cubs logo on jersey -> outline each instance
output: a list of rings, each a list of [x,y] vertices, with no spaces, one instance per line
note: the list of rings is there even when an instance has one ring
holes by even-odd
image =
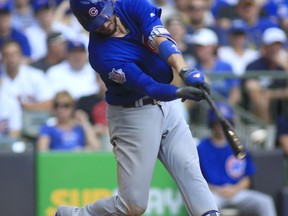
[[[111,80],[117,83],[122,84],[126,81],[125,73],[121,70],[123,69],[117,69],[117,71],[114,67],[111,72],[108,75],[110,80]]]
[[[225,166],[227,174],[232,178],[235,179],[242,177],[244,175],[246,167],[246,161],[244,160],[239,160],[233,155],[229,156],[226,161],[226,166]]]

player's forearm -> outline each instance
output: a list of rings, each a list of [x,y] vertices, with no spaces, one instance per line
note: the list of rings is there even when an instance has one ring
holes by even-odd
[[[184,67],[187,67],[187,65],[185,61],[184,60],[183,56],[178,54],[174,54],[169,57],[167,62],[173,69],[179,73]]]
[[[162,43],[168,40],[166,37],[156,37],[153,42],[153,45],[155,49],[162,59],[163,57],[167,64],[169,64],[173,69],[179,73],[180,72],[182,68],[186,67],[187,65],[180,51],[180,50],[176,52],[172,49],[173,50],[164,50],[165,56],[161,55],[161,50],[163,47],[161,49],[160,45]],[[177,47],[176,44],[175,46]],[[165,47],[163,48],[165,49]],[[171,43],[172,45],[172,42]]]

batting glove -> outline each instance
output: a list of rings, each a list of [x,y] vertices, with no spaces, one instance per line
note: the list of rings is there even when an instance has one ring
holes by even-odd
[[[183,81],[184,81],[185,85],[189,86],[193,86],[199,88],[201,88],[205,89],[210,95],[210,90],[209,85],[205,82],[204,77],[204,73],[197,70],[198,69],[193,69],[188,67],[184,67],[180,72],[179,74]]]
[[[203,89],[195,87],[189,86],[185,86],[178,89],[177,89],[176,93],[176,97],[181,98],[182,98],[182,101],[186,101],[184,100],[188,99],[196,101],[199,101],[203,99],[204,99]]]

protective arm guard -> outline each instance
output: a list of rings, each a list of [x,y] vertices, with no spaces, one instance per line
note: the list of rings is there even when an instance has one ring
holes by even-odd
[[[156,25],[158,26],[154,26],[148,38],[148,43],[151,49],[154,49],[152,43],[155,37],[161,37],[161,36],[166,38],[171,41],[176,45],[176,42],[173,40],[171,35],[166,28],[165,28],[161,25]]]

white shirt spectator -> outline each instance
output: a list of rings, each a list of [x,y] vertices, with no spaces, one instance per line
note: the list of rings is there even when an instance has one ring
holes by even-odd
[[[99,87],[96,80],[96,73],[91,67],[88,63],[80,70],[76,70],[72,68],[68,61],[65,61],[61,63],[51,67],[48,69],[47,74],[49,81],[50,85],[55,95],[59,91],[65,90],[69,92],[75,100],[78,100],[80,97],[89,95],[99,91]]]
[[[28,39],[31,49],[31,59],[35,61],[45,56],[47,52],[47,41],[46,43],[47,37],[47,33],[38,24],[30,27],[26,29],[25,34]],[[70,28],[67,26],[58,22],[54,22],[52,25],[52,30],[56,32],[61,32],[64,36],[67,39],[72,40],[76,38],[84,43],[88,48],[88,36],[83,34],[78,34]]]
[[[0,137],[4,135],[8,135],[10,131],[21,131],[22,127],[22,111],[19,103],[16,98],[12,97],[10,97],[5,91],[4,93],[4,89],[0,86],[0,133]]]
[[[12,23],[13,27],[17,29],[18,30],[23,31],[30,26],[35,25],[36,23],[34,13],[31,7],[29,7],[25,14],[21,14],[15,10],[13,10],[12,17]]]
[[[4,67],[3,72],[3,87],[9,96],[13,96],[17,98],[23,102],[41,102],[51,100],[53,95],[48,84],[47,79],[44,72],[31,66],[22,64],[24,65],[20,65],[18,75],[12,80],[6,73]]]
[[[228,63],[232,66],[233,72],[236,76],[242,76],[245,72],[246,66],[251,62],[255,60],[259,57],[259,53],[258,51],[246,49],[243,54],[241,56],[236,53],[231,47],[226,46],[224,47],[220,47],[218,50],[218,54],[219,58]]]

